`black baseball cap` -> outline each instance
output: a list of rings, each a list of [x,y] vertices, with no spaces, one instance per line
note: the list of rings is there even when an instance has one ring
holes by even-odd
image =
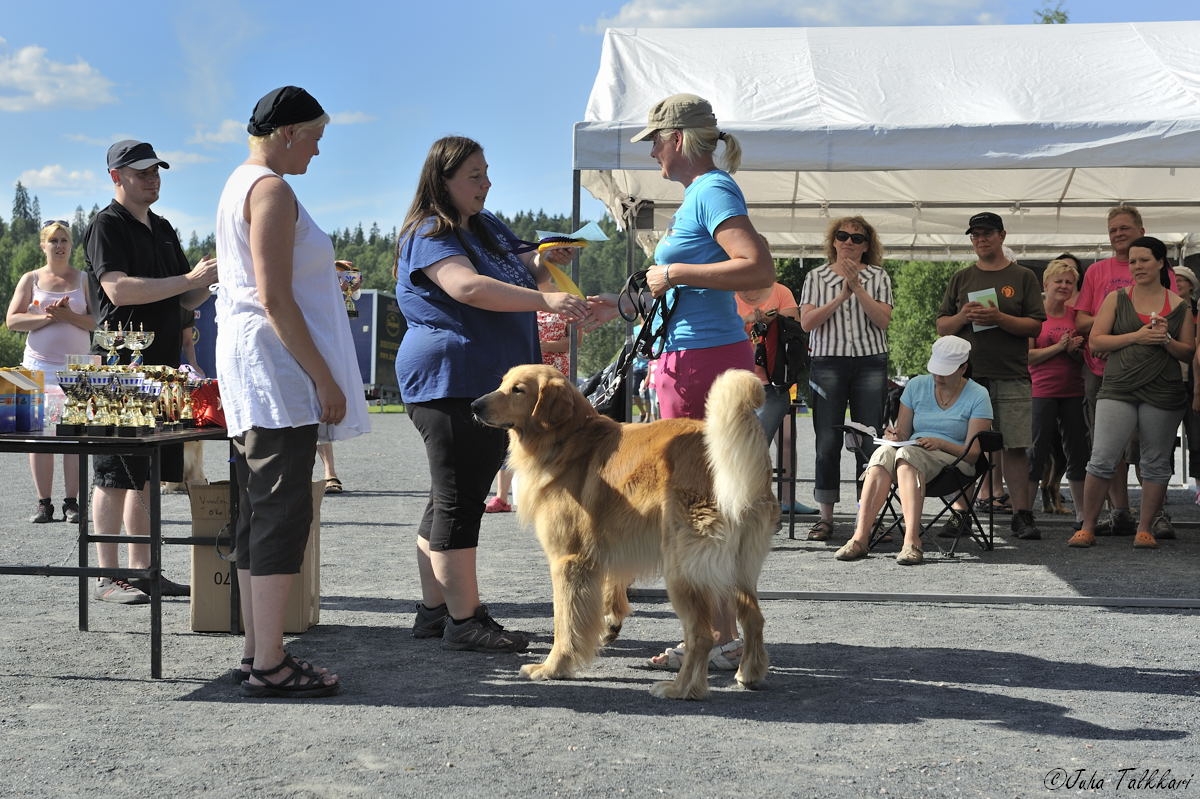
[[[169,165],[158,157],[150,144],[133,140],[124,140],[114,143],[107,151],[107,164],[109,169],[118,169],[128,167],[138,170],[145,169],[156,164],[164,168],[169,168]]]
[[[974,228],[983,228],[1001,231],[1005,230],[1003,222],[1000,216],[994,213],[988,212],[982,212],[976,214],[971,217],[968,224],[968,228],[964,233],[969,235]]]

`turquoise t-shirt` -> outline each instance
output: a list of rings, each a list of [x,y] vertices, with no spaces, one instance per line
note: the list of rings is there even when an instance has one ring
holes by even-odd
[[[748,215],[745,199],[739,187],[728,173],[715,169],[698,177],[685,189],[683,201],[666,233],[656,246],[655,263],[661,265],[673,263],[706,264],[728,260],[729,256],[715,241],[714,232],[720,224],[730,218]],[[721,346],[747,340],[743,323],[737,313],[734,292],[692,287],[685,285],[672,289],[676,305],[668,330],[664,351],[673,351]]]
[[[401,243],[397,267],[397,300],[408,327],[398,350],[395,365],[401,396],[408,403],[450,398],[474,399],[496,389],[506,371],[517,364],[541,363],[535,312],[503,312],[484,310],[458,302],[437,286],[422,270],[448,257],[466,253],[460,240],[453,235],[430,239],[421,235],[433,225],[431,220]],[[510,284],[536,289],[536,283],[524,264],[513,254],[497,255],[487,251],[469,231],[461,228],[462,238],[473,251],[472,262],[479,273]],[[501,246],[512,249],[518,239],[498,218],[483,210],[482,218]]]
[[[901,403],[913,411],[913,433],[909,438],[936,437],[965,446],[970,419],[994,419],[988,391],[972,380],[967,380],[958,398],[950,408],[942,409],[937,402],[934,392],[935,384],[931,375],[925,374],[913,378],[906,385],[901,397]]]

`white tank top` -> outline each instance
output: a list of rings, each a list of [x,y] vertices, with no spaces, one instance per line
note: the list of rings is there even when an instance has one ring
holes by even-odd
[[[238,435],[253,427],[274,429],[318,424],[321,410],[313,381],[279,339],[260,300],[249,245],[249,227],[243,216],[245,200],[256,182],[275,173],[263,166],[242,164],[230,175],[219,201],[216,224],[218,270],[216,368],[229,435]],[[345,419],[339,425],[321,425],[318,435],[321,441],[345,439],[370,431],[361,377],[344,302],[333,263],[335,255],[330,237],[318,228],[299,201],[293,253],[292,291],[313,340],[348,402]]]
[[[67,322],[55,322],[28,333],[24,354],[26,359],[32,358],[58,366],[65,366],[68,355],[89,353],[91,345],[91,338],[89,332]],[[35,279],[32,294],[34,304],[43,309],[65,297],[69,298],[68,308],[77,313],[84,314],[88,311],[83,272],[77,272],[76,287],[66,292],[52,292],[40,288]]]

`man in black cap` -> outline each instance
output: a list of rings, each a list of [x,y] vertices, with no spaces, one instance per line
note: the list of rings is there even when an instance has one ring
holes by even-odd
[[[216,280],[216,260],[205,258],[190,268],[171,223],[149,210],[159,196],[160,168],[169,168],[148,143],[125,139],[108,148],[107,168],[116,193],[112,203],[96,215],[83,237],[90,284],[97,301],[99,327],[152,330],[155,341],[144,351],[145,364],[178,366],[181,346],[180,308],[195,308],[209,296],[208,286]],[[118,535],[124,519],[126,535],[147,535],[149,531],[148,501],[143,492],[150,468],[148,457],[94,456],[93,522],[98,535]],[[101,577],[93,593],[98,600],[124,604],[142,604],[148,601],[149,581],[128,581]],[[161,466],[163,481],[179,481],[182,473],[182,448],[164,448]],[[119,568],[118,544],[97,543],[97,559],[99,568]],[[150,564],[148,544],[129,545],[129,568],[148,568]],[[163,595],[189,595],[188,587],[160,577]]]
[[[952,276],[943,298],[936,323],[938,336],[955,335],[971,341],[971,378],[988,388],[993,408],[994,426],[1003,436],[1002,471],[1009,490],[1013,515],[1011,528],[1019,539],[1041,538],[1032,511],[1032,494],[1028,471],[1027,448],[1032,447],[1031,382],[1028,370],[1028,340],[1037,336],[1045,319],[1041,284],[1032,271],[1010,260],[1003,250],[1006,233],[1002,219],[996,213],[982,212],[971,217],[967,228],[978,262]]]

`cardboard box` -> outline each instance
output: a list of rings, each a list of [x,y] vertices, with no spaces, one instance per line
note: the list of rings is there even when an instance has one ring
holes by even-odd
[[[231,528],[221,534],[229,519],[229,482],[206,484],[193,482],[188,485],[193,517],[193,537],[219,537],[217,545],[196,545],[192,547],[191,590],[191,630],[201,632],[228,632],[230,628],[231,569],[236,567],[232,561],[233,535]],[[324,494],[324,480],[314,482],[312,488],[313,520],[301,570],[293,582],[285,614],[284,631],[288,633],[302,633],[319,622],[320,598],[320,507]]]

